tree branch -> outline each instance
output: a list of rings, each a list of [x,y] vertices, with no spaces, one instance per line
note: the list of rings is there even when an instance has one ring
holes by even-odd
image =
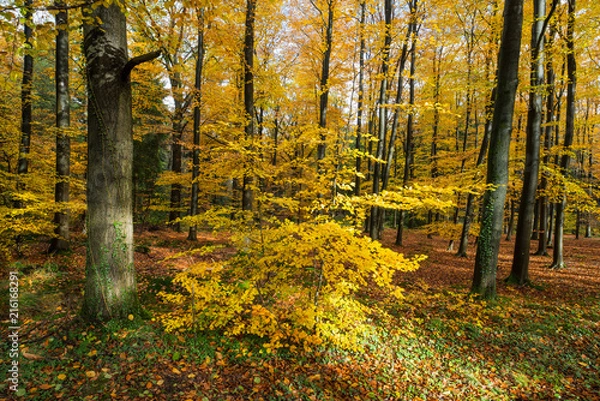
[[[126,63],[121,72],[121,79],[126,80],[128,79],[132,70],[137,66],[142,63],[150,61],[158,57],[161,53],[161,51],[155,51],[139,56],[135,57],[131,59]]]

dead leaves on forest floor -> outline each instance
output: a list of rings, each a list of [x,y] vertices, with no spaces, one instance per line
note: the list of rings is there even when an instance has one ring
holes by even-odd
[[[374,323],[382,327],[381,336],[369,340],[366,352],[358,355],[330,350],[305,354],[293,354],[284,350],[276,355],[268,354],[256,338],[227,339],[216,333],[166,335],[157,324],[138,320],[92,328],[76,320],[85,258],[83,245],[76,247],[71,255],[47,257],[33,249],[26,263],[49,270],[48,276],[28,274],[22,291],[35,291],[21,313],[36,312],[35,316],[23,318],[21,372],[22,394],[18,399],[43,400],[242,400],[539,400],[565,399],[600,400],[600,302],[600,239],[565,239],[565,258],[569,268],[557,271],[546,269],[552,259],[532,255],[530,275],[535,285],[531,287],[507,287],[502,281],[509,273],[513,243],[503,241],[498,272],[499,300],[495,306],[469,300],[467,294],[472,276],[474,248],[468,258],[459,258],[447,250],[448,241],[438,238],[429,239],[419,232],[408,232],[403,247],[395,249],[407,255],[427,254],[428,258],[417,271],[403,274],[400,280],[406,291],[406,301],[397,305],[388,305],[390,317]],[[185,234],[168,231],[146,232],[136,237],[136,260],[141,296],[149,311],[159,308],[154,294],[169,285],[169,278],[202,258],[223,259],[230,257],[234,251],[228,244],[227,237],[200,233],[197,245],[185,240]],[[63,302],[49,309],[37,307],[34,303],[59,290],[64,294]],[[221,245],[208,256],[189,252],[201,245]],[[385,232],[384,242],[392,247],[395,232]],[[0,400],[9,395],[6,387],[0,387]],[[6,352],[2,349],[1,363],[6,362]]]

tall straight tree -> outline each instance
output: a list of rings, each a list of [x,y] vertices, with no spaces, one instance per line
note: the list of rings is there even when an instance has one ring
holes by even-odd
[[[32,130],[32,103],[33,57],[31,53],[33,46],[33,25],[32,0],[26,0],[24,6],[23,12],[24,16],[24,30],[25,42],[24,46],[25,50],[23,65],[23,73],[21,91],[21,138],[17,168],[17,172],[18,176],[29,173],[29,158]],[[23,189],[19,178],[17,184],[17,190]],[[15,206],[18,208],[22,207],[22,203],[18,201]]]
[[[384,150],[386,141],[388,113],[388,76],[390,56],[390,50],[392,39],[392,26],[391,22],[392,18],[392,0],[384,0],[384,40],[382,52],[383,52],[381,68],[381,79],[378,103],[378,137],[376,155],[377,160],[374,164],[372,188],[375,195],[379,194],[380,188],[380,182],[383,171]],[[371,214],[370,235],[372,239],[379,239],[380,229],[383,222],[383,216],[384,210],[379,207],[375,206],[371,208]]]
[[[246,141],[252,141],[254,134],[254,71],[254,32],[255,16],[256,0],[247,0],[244,41],[243,56],[243,75],[244,83],[243,87],[245,119],[245,133]],[[254,200],[253,181],[253,177],[249,171],[245,171],[243,179],[242,202],[242,210],[252,210]]]
[[[317,151],[317,158],[319,161],[325,159],[326,147],[325,141],[326,139],[325,130],[327,126],[327,113],[329,94],[329,81],[331,57],[333,41],[334,5],[335,0],[327,0],[327,11],[325,14],[315,5],[324,20],[324,40],[323,44],[324,48],[319,87],[319,127],[321,128],[320,141]],[[310,2],[314,5],[316,3]]]
[[[483,202],[480,235],[478,241],[471,292],[485,299],[492,299],[496,297],[496,273],[499,247],[502,234],[502,228],[504,212],[504,204],[507,192],[509,151],[512,128],[515,99],[518,82],[518,74],[523,18],[523,0],[506,0],[503,13],[503,29],[498,61],[497,95],[495,100],[489,151],[488,156],[487,179],[488,188],[485,193]]]
[[[364,101],[364,86],[365,64],[366,42],[365,38],[366,18],[366,0],[360,0],[360,7],[359,38],[360,43],[359,56],[359,80],[358,89],[357,112],[355,147],[357,151],[361,151],[362,141],[362,128]],[[358,154],[355,161],[355,169],[356,167],[354,193],[356,196],[360,196],[361,192],[361,171],[362,157]]]
[[[138,64],[158,57],[159,51],[128,60],[126,19],[122,9],[123,3],[113,2],[108,6],[97,6],[89,1],[84,10],[84,45],[88,90],[88,177],[87,182],[88,222],[88,242],[85,291],[81,315],[88,320],[106,320],[124,318],[139,311],[136,280],[133,262],[132,168],[133,150],[132,123],[132,101],[130,79],[130,72]]]
[[[568,14],[567,37],[566,41],[567,47],[567,85],[566,116],[564,140],[564,151],[561,157],[560,164],[560,169],[563,175],[567,176],[570,162],[570,149],[573,143],[575,131],[576,103],[575,105],[577,64],[576,63],[574,31],[575,27],[575,22],[576,0],[568,0]],[[562,200],[555,204],[556,215],[555,213],[553,259],[550,268],[555,269],[565,268],[564,257],[564,217],[566,205],[566,195],[563,194]]]
[[[69,215],[64,205],[69,201],[70,151],[70,138],[66,130],[70,125],[69,67],[69,46],[68,21],[68,12],[60,9],[64,6],[64,2],[58,1],[54,4],[59,10],[54,18],[57,28],[55,63],[56,109],[56,125],[57,129],[56,140],[56,170],[55,201],[61,209],[55,213],[54,219],[56,236],[52,239],[49,251],[54,252],[69,249]]]
[[[198,12],[197,55],[195,70],[195,102],[193,112],[193,140],[192,163],[192,182],[190,208],[190,216],[194,216],[198,214],[198,201],[199,187],[198,182],[199,172],[200,134],[201,116],[202,86],[203,70],[205,53],[204,34],[205,25],[204,18],[204,7],[196,11]],[[197,225],[191,225],[189,229],[188,240],[197,241]]]
[[[410,64],[409,87],[409,106],[410,108],[407,120],[406,134],[404,144],[404,162],[403,185],[407,186],[411,178],[414,159],[414,112],[413,108],[415,103],[415,81],[416,59],[416,41],[418,30],[416,24],[417,0],[409,0],[409,7],[412,15],[410,33],[411,31]],[[404,224],[407,213],[405,210],[400,210],[398,217],[398,225],[395,244],[399,246],[403,246],[403,232]]]
[[[547,24],[545,17],[546,0],[534,0],[534,20],[532,26],[530,86],[526,134],[526,153],[522,192],[520,200],[513,261],[510,275],[507,280],[511,283],[522,285],[528,283],[529,279],[528,269],[529,265],[531,236],[534,223],[534,208],[536,200],[540,160],[540,144],[542,133],[543,94],[542,90],[544,83],[544,31]],[[557,5],[555,0],[548,19]]]

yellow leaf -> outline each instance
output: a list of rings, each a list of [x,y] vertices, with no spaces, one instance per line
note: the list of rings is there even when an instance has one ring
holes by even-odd
[[[59,374],[57,377],[58,379],[62,381],[66,379],[66,375],[64,374]]]
[[[129,314],[128,316],[128,320],[133,321],[134,317],[132,314]]]
[[[86,371],[85,373],[86,377],[90,378],[94,378],[96,376],[96,372],[94,371]]]

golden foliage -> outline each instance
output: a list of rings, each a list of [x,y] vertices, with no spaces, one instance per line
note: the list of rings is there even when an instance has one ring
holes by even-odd
[[[165,301],[174,305],[174,310],[159,317],[167,331],[192,329],[207,330],[223,330],[226,335],[235,336],[249,333],[267,339],[265,346],[268,350],[283,347],[310,347],[326,344],[346,349],[361,350],[362,341],[372,329],[367,320],[372,308],[363,302],[358,295],[369,283],[374,283],[391,300],[396,301],[402,297],[401,289],[392,282],[396,272],[417,269],[422,256],[409,259],[366,237],[361,236],[354,230],[330,221],[319,223],[295,223],[286,221],[277,227],[259,229],[233,236],[240,252],[226,262],[202,262],[177,275],[174,280],[179,286],[179,292],[159,294]]]

